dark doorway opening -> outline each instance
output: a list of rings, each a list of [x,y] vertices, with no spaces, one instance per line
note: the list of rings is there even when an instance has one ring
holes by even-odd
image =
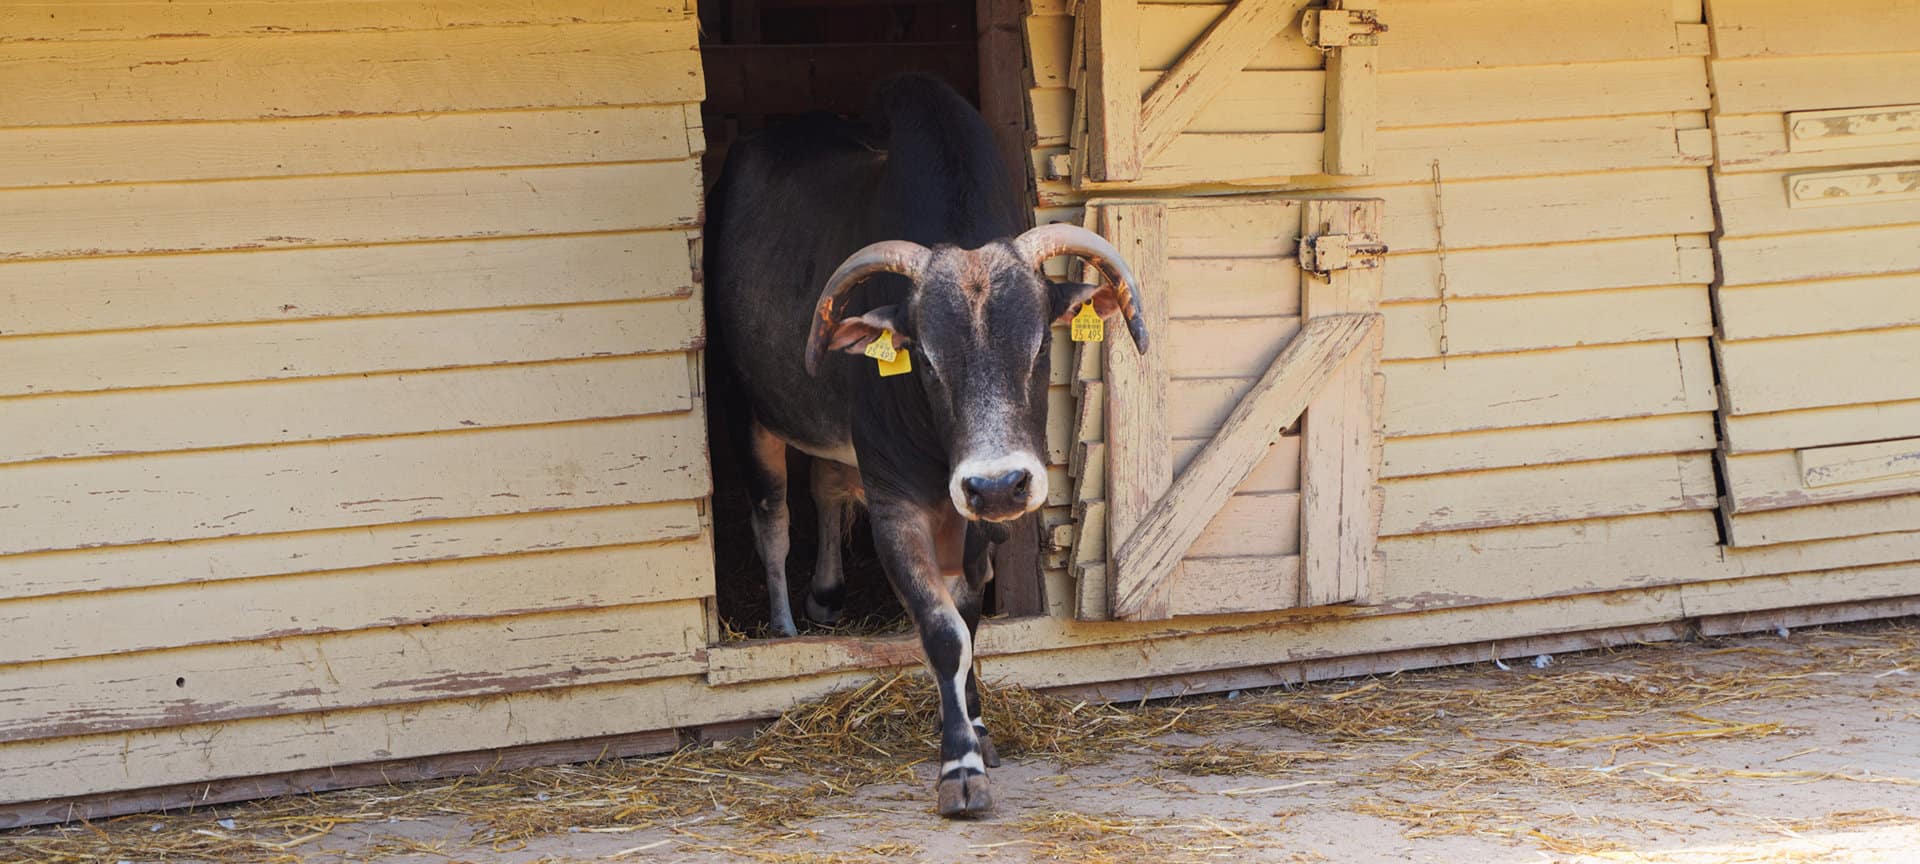
[[[1029,126],[1025,116],[1024,0],[715,0],[700,3],[701,47],[707,92],[702,118],[708,145],[704,175],[711,186],[733,140],[771,124],[816,110],[855,116],[863,113],[872,84],[902,72],[937,74],[981,109],[995,133],[1013,185],[1028,187]],[[744,461],[729,424],[745,423],[746,407],[708,362],[708,415],[714,479],[713,514],[718,611],[726,638],[766,636],[769,612],[763,567],[757,557],[750,520]],[[834,541],[816,536],[815,508],[808,492],[809,456],[788,452],[792,548],[787,561],[789,589],[801,633],[871,635],[911,629],[876,560],[865,518],[854,519],[843,557],[848,592],[843,622],[830,629],[804,620],[802,610],[818,543]],[[998,553],[987,609],[990,615],[1044,614],[1037,517],[1020,527]]]

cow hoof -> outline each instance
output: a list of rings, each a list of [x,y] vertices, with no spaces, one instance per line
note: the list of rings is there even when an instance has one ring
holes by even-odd
[[[991,768],[1000,767],[1000,761],[990,735],[985,733],[979,733],[977,736],[979,753],[985,766]]]
[[[830,626],[838,623],[842,614],[842,610],[838,604],[830,606],[822,603],[810,594],[806,601],[806,608],[808,619],[820,624]]]
[[[790,618],[786,620],[774,620],[769,623],[769,628],[776,636],[783,637],[793,637],[797,636],[797,628]]]
[[[992,811],[993,805],[988,776],[983,773],[963,773],[940,779],[937,787],[939,815],[952,819],[966,819],[982,817]]]

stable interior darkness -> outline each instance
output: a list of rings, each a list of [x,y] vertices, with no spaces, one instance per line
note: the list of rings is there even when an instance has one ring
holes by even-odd
[[[792,116],[818,110],[859,116],[872,83],[904,71],[935,73],[979,105],[975,0],[723,0],[700,3],[701,45],[708,97],[702,111],[708,146],[704,176],[709,187],[717,177],[729,146],[738,136]],[[768,607],[763,568],[756,554],[750,522],[745,460],[730,424],[745,423],[746,406],[708,362],[709,433],[714,479],[713,511],[717,605],[726,638],[767,636]],[[828,629],[803,618],[819,538],[809,487],[810,457],[789,450],[789,501],[794,529],[787,573],[796,622],[803,634],[906,632],[908,625],[874,553],[865,517],[855,518],[844,556],[847,596],[841,624]]]

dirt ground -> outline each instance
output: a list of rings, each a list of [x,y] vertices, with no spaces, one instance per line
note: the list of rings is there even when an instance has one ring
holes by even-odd
[[[131,816],[101,826],[0,834],[0,861],[196,860],[151,839],[197,831],[209,859],[414,864],[449,862],[721,861],[810,862],[960,861],[1231,862],[1920,862],[1920,620],[1911,620],[1627,649],[1278,689],[1116,711],[1114,729],[1148,717],[1144,733],[1059,745],[1092,761],[1010,757],[992,776],[998,811],[986,821],[947,823],[932,815],[930,753],[912,753],[916,783],[881,783],[822,794],[817,777],[773,773],[729,780],[771,790],[752,810],[717,790],[628,818],[607,809],[638,798],[645,783],[614,782],[648,760],[587,774],[556,773],[468,788],[494,802],[461,806],[460,789],[404,787],[322,796],[297,805],[247,805],[178,817]],[[502,831],[507,811],[541,814],[541,831]],[[765,809],[787,789],[812,789],[788,816]],[[223,846],[205,838],[251,838],[247,845]],[[431,791],[436,807],[404,806]],[[1066,705],[1070,716],[1108,709]]]

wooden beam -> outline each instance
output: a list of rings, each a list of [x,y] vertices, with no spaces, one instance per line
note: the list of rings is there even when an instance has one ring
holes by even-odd
[[[1190,124],[1206,105],[1226,88],[1232,78],[1245,68],[1261,47],[1285,29],[1291,18],[1307,5],[1308,0],[1240,0],[1208,29],[1198,42],[1149,90],[1139,110],[1139,151],[1144,161],[1166,149]]]
[[[1115,578],[1127,578],[1131,587],[1117,599],[1112,613],[1119,618],[1132,618],[1155,602],[1151,595],[1166,588],[1166,579],[1230,494],[1258,463],[1258,456],[1282,430],[1296,420],[1319,389],[1366,340],[1376,338],[1381,324],[1379,315],[1337,315],[1314,320],[1299,333],[1147,516],[1114,556]]]
[[[1107,538],[1125,538],[1172,483],[1171,441],[1166,410],[1169,366],[1165,347],[1142,354],[1116,331],[1106,342],[1106,461]],[[1163,347],[1170,344],[1168,296],[1166,289],[1166,224],[1163,204],[1107,204],[1101,208],[1101,231],[1121,251],[1139,279],[1135,290],[1142,292],[1147,329]],[[1154,592],[1137,616],[1156,620],[1171,615],[1167,591]],[[1133,586],[1126,578],[1112,578],[1107,583],[1109,606]],[[1165,580],[1178,581],[1178,564]],[[1109,563],[1115,545],[1108,543]],[[1111,574],[1126,572],[1110,567]]]
[[[1299,605],[1317,606],[1363,599],[1376,581],[1374,553],[1377,547],[1380,464],[1376,447],[1383,438],[1377,391],[1383,340],[1378,335],[1369,339],[1333,377],[1307,410],[1303,430],[1302,465],[1302,534],[1303,568]],[[1324,317],[1378,312],[1383,273],[1378,267],[1336,270],[1325,279],[1305,278],[1303,310],[1307,322]],[[1302,221],[1304,235],[1380,235],[1383,209],[1379,200],[1317,200],[1306,202]]]
[[[1141,108],[1138,80],[1139,15],[1136,0],[1096,0],[1084,7],[1088,14],[1086,36],[1088,144],[1083,153],[1084,174],[1094,180],[1130,180],[1140,176],[1141,156],[1137,138]]]
[[[1379,112],[1376,78],[1379,48],[1372,45],[1349,45],[1331,49],[1326,60],[1325,115],[1326,147],[1324,161],[1325,173],[1332,175],[1365,175],[1373,173]],[[1352,11],[1374,10],[1378,0],[1331,0],[1330,7]]]

